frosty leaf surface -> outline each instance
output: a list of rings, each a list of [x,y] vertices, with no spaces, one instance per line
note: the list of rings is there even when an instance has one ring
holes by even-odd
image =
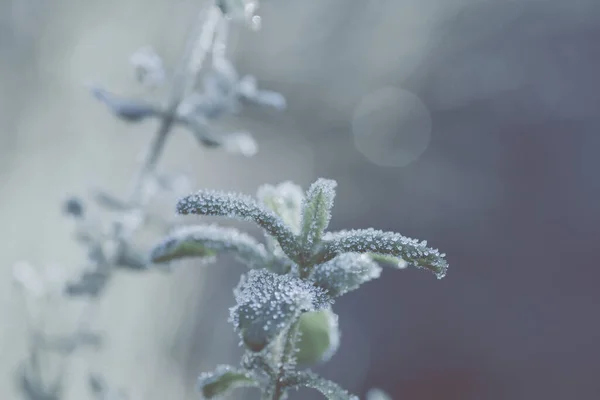
[[[201,374],[198,380],[198,387],[204,399],[212,399],[219,398],[222,396],[235,389],[245,387],[254,387],[258,385],[258,382],[246,371],[225,365],[220,365],[212,372]]]
[[[236,305],[230,311],[230,319],[248,349],[256,352],[262,350],[304,312],[314,311],[329,305],[329,301],[323,290],[312,285],[308,282],[290,275],[278,275],[263,269],[252,270],[243,278],[235,292]]]
[[[348,292],[356,289],[362,284],[373,279],[379,278],[381,272],[381,268],[368,254],[350,253],[344,253],[322,264],[315,266],[311,276],[316,285],[326,290],[329,295],[333,297],[340,296]]]
[[[257,194],[257,198],[270,209],[278,215],[292,230],[296,234],[300,233],[301,217],[301,209],[304,199],[304,192],[300,186],[288,181],[275,185],[266,184],[259,187]]]
[[[263,245],[250,236],[233,228],[227,228],[214,225],[199,225],[176,229],[151,250],[151,260],[156,263],[162,263],[184,258],[197,257],[212,257],[221,253],[228,253],[234,255],[236,259],[252,268],[261,268],[268,264],[270,260]]]
[[[322,393],[328,400],[359,400],[358,396],[352,395],[335,383],[325,379],[310,371],[300,371],[302,372],[297,372],[287,377],[287,384],[291,387],[297,387],[295,388],[305,387],[312,388]]]
[[[327,261],[339,254],[348,252],[365,253],[374,253],[397,257],[416,267],[430,270],[440,279],[446,275],[448,264],[444,258],[445,254],[440,254],[438,250],[428,247],[426,241],[421,242],[392,232],[388,232],[372,229],[363,229],[359,230],[352,230],[330,233],[325,236],[323,245],[316,257],[319,262]]]
[[[278,215],[264,206],[258,203],[249,196],[245,195],[228,193],[217,191],[202,190],[192,195],[186,197],[180,200],[177,205],[177,212],[180,214],[193,214],[215,216],[221,216],[238,219],[252,221],[256,223],[277,240],[283,250],[293,260],[297,253],[295,236],[288,226],[284,223]]]
[[[335,188],[337,184],[335,181],[321,178],[312,184],[307,192],[302,208],[302,225],[300,235],[300,244],[304,252],[310,255],[313,247],[319,244],[324,232],[328,225],[331,217],[331,211],[335,196]]]

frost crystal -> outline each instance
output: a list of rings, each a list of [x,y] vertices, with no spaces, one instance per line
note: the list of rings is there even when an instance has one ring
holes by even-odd
[[[319,262],[327,261],[338,255],[346,252],[367,253],[373,253],[398,257],[419,268],[427,269],[435,273],[439,280],[446,275],[448,264],[444,258],[445,254],[440,254],[438,250],[427,247],[427,242],[409,238],[393,232],[385,232],[369,228],[370,229],[342,231],[325,234],[323,247],[317,256]]]
[[[335,195],[335,188],[337,184],[336,181],[320,178],[316,182],[312,184],[306,194],[302,209],[302,228],[300,236],[301,245],[306,254],[310,255],[314,246],[318,245],[321,240],[323,234],[329,223]]]
[[[295,236],[293,233],[275,213],[255,201],[249,196],[237,194],[230,194],[218,191],[199,191],[198,193],[186,197],[180,200],[177,205],[177,212],[180,214],[194,214],[214,216],[222,216],[252,221],[256,223],[277,240],[286,254],[293,259],[297,253]]]
[[[251,350],[256,352],[262,350],[304,312],[313,311],[329,306],[330,302],[323,290],[312,285],[308,282],[290,275],[277,275],[262,269],[250,271],[234,292],[237,305],[230,309],[230,320],[240,334],[246,346]]]
[[[358,397],[350,394],[335,383],[325,379],[310,371],[301,371],[287,377],[287,384],[291,387],[299,388],[302,387],[308,387],[320,391],[328,400],[359,400]]]
[[[344,253],[325,263],[316,266],[311,276],[316,285],[326,290],[329,295],[333,297],[340,296],[350,291],[357,289],[361,284],[371,280],[379,278],[381,271],[381,267],[372,260],[370,256],[366,254],[350,253]]]
[[[238,261],[242,262],[253,268],[261,268],[266,266],[270,261],[267,253],[263,245],[259,243],[252,237],[233,228],[220,227],[216,225],[199,225],[176,229],[160,243],[153,248],[151,256],[153,262],[167,262],[178,259],[190,257],[211,257],[219,253],[232,253]]]
[[[304,198],[304,192],[300,186],[290,181],[286,181],[277,185],[264,185],[259,188],[257,194],[257,198],[278,215],[282,218],[282,219],[293,231],[296,235],[300,232],[301,218],[301,209]]]

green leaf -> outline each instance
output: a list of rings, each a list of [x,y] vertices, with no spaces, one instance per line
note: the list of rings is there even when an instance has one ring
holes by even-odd
[[[198,384],[199,390],[202,394],[203,398],[208,399],[220,398],[220,397],[237,388],[248,387],[254,387],[258,386],[258,382],[253,378],[249,372],[224,365],[219,365],[214,372],[204,373],[198,378]]]
[[[406,261],[401,258],[381,254],[371,253],[368,255],[375,261],[383,265],[399,269],[403,269],[408,266]]]
[[[340,340],[340,334],[338,326],[338,316],[329,309],[322,309],[324,310],[304,313],[299,320],[299,325],[300,339],[297,345],[298,349],[296,356],[298,364],[310,365],[328,361],[338,349]]]
[[[328,306],[331,302],[321,289],[314,286],[309,283],[291,275],[278,275],[263,269],[250,271],[242,280],[234,292],[237,305],[230,309],[230,319],[248,349],[255,352],[261,351],[286,329],[304,312],[314,311]]]
[[[329,400],[360,400],[357,396],[349,394],[348,392],[335,383],[325,379],[310,371],[301,371],[287,376],[284,383],[291,388],[309,387],[319,391]]]
[[[312,184],[306,194],[306,197],[302,207],[302,224],[300,236],[300,245],[304,252],[309,258],[312,253],[313,248],[319,244],[326,228],[328,226],[331,216],[331,211],[335,196],[335,188],[337,184],[336,181],[320,178],[316,182]]]
[[[290,181],[286,181],[277,185],[264,185],[259,188],[257,194],[257,198],[280,217],[291,229],[296,234],[300,233],[301,217],[301,210],[304,199],[304,192],[300,186],[295,184]]]
[[[234,255],[236,259],[252,268],[263,268],[271,261],[263,245],[250,236],[233,228],[220,227],[216,225],[199,225],[180,228],[174,231],[153,248],[151,252],[151,260],[156,263],[162,263],[184,258],[197,257],[211,258],[218,254],[226,253]]]
[[[316,285],[326,290],[329,295],[333,297],[340,296],[348,292],[356,289],[362,284],[373,279],[379,278],[381,272],[381,268],[368,254],[350,253],[344,253],[322,264],[315,266],[311,275]]]
[[[351,252],[360,253],[373,253],[401,258],[411,265],[432,271],[440,279],[446,275],[448,264],[444,258],[446,254],[440,254],[437,249],[429,248],[426,241],[421,242],[392,232],[385,232],[370,228],[369,229],[342,231],[327,234],[320,249],[314,258],[317,263],[322,263],[331,259],[340,254]]]
[[[282,249],[290,259],[295,259],[298,253],[295,235],[277,214],[258,203],[249,196],[238,194],[227,193],[216,191],[203,190],[188,196],[179,201],[177,205],[177,212],[180,214],[192,214],[214,216],[222,216],[226,217],[252,221],[262,227],[266,232],[277,240]]]

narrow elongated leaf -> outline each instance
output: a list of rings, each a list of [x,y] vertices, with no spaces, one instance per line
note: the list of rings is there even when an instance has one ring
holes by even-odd
[[[314,311],[329,305],[329,300],[322,290],[305,281],[290,275],[277,275],[261,268],[260,270],[251,270],[241,281],[239,286],[234,292],[237,305],[230,309],[230,320],[240,335],[248,349],[257,352],[265,348],[274,338],[291,325],[303,312]]]
[[[381,272],[381,268],[368,254],[350,253],[344,253],[322,264],[315,266],[311,275],[316,285],[326,290],[329,295],[333,297],[340,296],[348,292],[356,289],[363,283],[379,277]]]
[[[220,365],[212,372],[201,374],[198,380],[198,387],[204,399],[209,399],[220,398],[222,396],[235,389],[245,387],[253,387],[258,386],[258,382],[251,376],[249,372],[226,365]]]
[[[371,229],[342,231],[334,233],[330,233],[325,236],[321,248],[315,257],[316,261],[321,263],[327,261],[340,254],[349,252],[362,253],[374,253],[402,258],[408,263],[416,267],[430,270],[440,279],[446,275],[448,264],[444,258],[445,254],[440,254],[437,249],[429,248],[426,241],[421,242],[392,232],[387,232]]]
[[[300,388],[301,387],[308,387],[320,391],[328,400],[359,400],[358,396],[352,395],[335,383],[325,379],[310,371],[301,371],[288,376],[285,383],[290,387]]]
[[[220,227],[216,225],[199,225],[180,228],[174,231],[151,250],[151,260],[156,263],[162,263],[184,258],[195,257],[212,257],[221,253],[228,253],[234,255],[236,259],[252,268],[263,268],[271,261],[263,245],[250,236],[233,228]]]
[[[307,193],[302,208],[302,224],[300,236],[300,244],[304,252],[309,256],[315,246],[319,244],[326,228],[329,223],[335,195],[335,188],[337,184],[335,181],[321,178],[311,185]]]
[[[91,90],[93,95],[99,100],[108,106],[108,107],[115,115],[128,122],[137,122],[149,117],[161,117],[161,111],[154,105],[135,100],[128,99],[120,97],[98,87],[92,87]]]
[[[297,255],[297,248],[295,236],[288,226],[275,213],[264,206],[258,203],[250,197],[245,195],[225,193],[224,192],[204,190],[186,197],[179,201],[177,205],[177,212],[180,214],[193,214],[215,216],[222,216],[252,221],[256,223],[277,240],[283,250],[290,258],[294,259]]]

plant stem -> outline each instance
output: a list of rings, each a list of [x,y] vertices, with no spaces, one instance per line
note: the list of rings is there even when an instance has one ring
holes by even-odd
[[[280,400],[284,394],[286,388],[282,384],[282,380],[286,373],[289,366],[294,363],[295,356],[299,330],[299,318],[289,328],[285,336],[285,340],[283,350],[280,357],[278,373],[272,384],[273,388],[272,393],[269,400]]]
[[[216,7],[210,7],[206,16],[204,12],[201,12],[200,19],[194,26],[190,34],[175,74],[169,100],[163,114],[160,125],[151,144],[145,160],[135,181],[129,202],[134,205],[141,205],[143,198],[143,188],[146,180],[154,171],[165,146],[167,138],[173,127],[176,117],[177,110],[184,98],[189,87],[202,67],[203,63],[213,44],[213,40],[219,23],[222,17],[221,11]]]

